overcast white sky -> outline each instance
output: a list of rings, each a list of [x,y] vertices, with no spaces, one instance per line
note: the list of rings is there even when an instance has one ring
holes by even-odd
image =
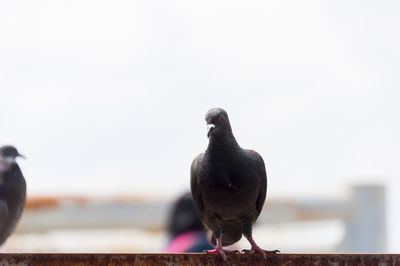
[[[400,176],[400,89],[400,34],[400,4],[396,1],[198,1],[151,0],[133,1],[67,1],[18,0],[0,1],[0,144],[14,144],[29,160],[19,162],[27,179],[30,194],[91,191],[103,193],[126,192],[166,192],[180,191],[189,187],[189,167],[194,156],[204,150],[207,144],[204,115],[209,108],[222,107],[228,111],[234,132],[241,146],[257,150],[266,160],[271,195],[296,192],[300,183],[317,191],[338,184],[377,181]]]

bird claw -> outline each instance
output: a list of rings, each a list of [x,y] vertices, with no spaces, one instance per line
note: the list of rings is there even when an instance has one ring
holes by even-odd
[[[276,250],[265,250],[266,253],[271,254],[275,254],[280,253],[282,252],[278,249],[274,249]]]
[[[203,253],[206,254],[215,254],[220,252],[216,249],[212,249],[214,250],[204,250]]]
[[[215,249],[211,250],[205,250],[204,249],[203,254],[211,254],[220,253],[216,250],[218,249]]]
[[[259,249],[255,248],[257,249],[252,249],[253,252],[257,252],[262,254],[265,253],[267,255],[274,255],[278,253],[280,253],[280,251],[278,250],[267,250]]]
[[[270,250],[272,251],[268,250],[264,250],[265,254],[268,255],[276,255],[276,254],[281,252],[278,250]],[[263,255],[263,263],[266,264],[267,264],[267,260],[266,256],[264,257]]]
[[[220,248],[222,249],[205,250],[204,249],[203,254],[219,254],[221,255],[223,260],[226,265],[230,265],[229,261],[227,260],[226,253],[234,253],[236,254],[241,252],[237,250],[227,250]]]
[[[246,254],[254,254],[254,250],[244,249],[243,249],[241,253]]]
[[[219,251],[215,249],[213,250],[203,250],[203,252],[201,253],[206,254],[210,254],[219,253]],[[242,253],[238,250],[227,250],[223,249],[224,252],[227,253],[232,253],[239,254]]]
[[[243,249],[241,252],[241,253],[246,254],[254,254],[256,250],[254,249]],[[271,251],[267,250],[262,250],[267,254],[269,254],[273,255],[279,253],[281,252],[278,250],[273,250]]]
[[[257,252],[260,253],[263,257],[263,263],[266,264],[267,264],[267,255],[274,255],[281,252],[278,250],[274,250],[270,251],[268,250],[264,250],[260,248],[254,248],[250,249],[243,249],[242,252],[244,254],[253,254]]]
[[[275,250],[267,251],[269,250],[265,250],[263,251],[267,254],[273,254],[273,255],[281,252],[279,251],[281,250]]]

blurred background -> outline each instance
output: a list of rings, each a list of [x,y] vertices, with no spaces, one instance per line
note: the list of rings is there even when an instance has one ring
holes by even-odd
[[[254,231],[254,239],[265,249],[279,249],[284,252],[400,252],[400,216],[398,209],[400,194],[400,77],[400,3],[396,1],[205,1],[152,0],[118,1],[45,1],[0,1],[0,145],[13,144],[29,159],[19,162],[28,184],[28,199],[26,209],[16,231],[1,248],[8,252],[159,252],[165,250],[172,237],[167,231],[171,208],[176,199],[189,189],[189,170],[192,159],[207,148],[204,114],[209,108],[220,107],[227,109],[236,138],[242,147],[257,150],[265,160],[269,179],[266,205]],[[238,248],[249,248],[247,241],[240,241]]]

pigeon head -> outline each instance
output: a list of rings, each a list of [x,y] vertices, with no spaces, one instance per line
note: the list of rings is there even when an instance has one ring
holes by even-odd
[[[226,111],[224,109],[218,108],[214,108],[209,110],[206,114],[205,119],[207,123],[207,135],[208,137],[213,136],[220,136],[227,132],[231,132],[231,129],[228,116]]]
[[[15,159],[16,157],[20,157],[24,158],[26,157],[20,154],[19,153],[15,147],[8,145],[0,148],[0,156],[2,156],[4,158],[8,158]]]

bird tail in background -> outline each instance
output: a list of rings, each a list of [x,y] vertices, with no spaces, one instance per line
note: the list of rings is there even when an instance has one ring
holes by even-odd
[[[224,220],[221,222],[222,234],[222,245],[225,246],[231,245],[240,240],[242,236],[242,230],[243,230],[241,222],[233,220]],[[214,234],[211,239],[211,243],[215,246],[216,244],[216,240],[214,236]]]

